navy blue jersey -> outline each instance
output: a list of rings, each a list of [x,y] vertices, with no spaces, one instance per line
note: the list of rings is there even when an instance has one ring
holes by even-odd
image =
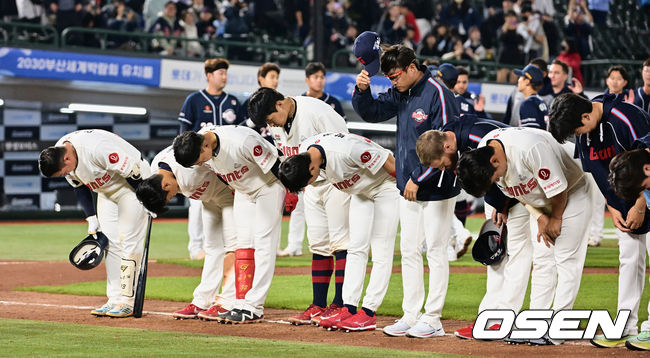
[[[612,95],[600,95],[594,98],[593,102],[603,102],[603,111],[600,122],[595,129],[588,133],[576,137],[576,153],[582,162],[583,170],[592,174],[600,190],[606,198],[607,204],[621,212],[624,218],[635,202],[626,202],[617,196],[608,181],[610,161],[616,154],[633,149],[636,141],[646,135],[650,129],[650,115],[634,105],[623,101],[623,96]],[[632,232],[636,234],[642,234],[650,231],[650,212],[646,211],[645,221],[641,227]]]
[[[341,104],[339,100],[329,94],[324,92],[322,96],[319,99],[330,105],[343,119],[347,121],[347,119],[344,112]],[[307,96],[306,92],[301,95],[303,96]]]
[[[537,95],[531,95],[522,102],[519,109],[520,117],[520,127],[535,128],[546,130],[548,122],[548,108],[546,103]]]
[[[476,148],[484,136],[494,130],[501,128],[510,127],[502,122],[480,118],[475,115],[469,114],[463,116],[457,121],[452,122],[443,127],[442,131],[450,131],[455,133],[457,149],[460,154]],[[509,202],[509,207],[513,206],[518,202],[514,199],[508,200],[501,190],[494,183],[485,197],[485,201],[493,207],[499,212],[502,212],[506,202]]]
[[[463,97],[463,96],[456,94],[455,93],[454,99],[456,102],[461,116],[468,114],[471,114],[476,115],[476,110],[475,112],[473,101],[468,100]]]
[[[460,189],[453,171],[436,171],[430,167],[421,165],[415,149],[416,142],[420,135],[430,129],[440,129],[448,123],[457,120],[458,112],[454,98],[454,94],[444,85],[436,81],[425,66],[419,66],[423,73],[423,78],[404,93],[391,88],[374,99],[370,90],[362,91],[355,87],[352,99],[353,108],[362,119],[368,122],[383,122],[397,115],[397,145],[395,154],[397,186],[402,194],[405,186],[409,179],[418,185],[417,200],[422,201],[443,200],[459,195]]]
[[[181,123],[181,132],[190,130],[198,132],[206,123],[217,125],[225,125],[236,124],[241,117],[239,103],[236,97],[224,92],[217,96],[212,96],[205,90],[201,90],[191,94],[187,97],[179,115],[178,119]]]
[[[475,93],[468,91],[464,92],[461,96],[467,100],[474,105],[474,101],[478,101],[479,100],[479,96]],[[474,107],[475,113],[479,118],[492,119],[492,116],[488,113],[483,110],[484,111],[476,111],[476,107],[475,109]]]
[[[646,94],[642,87],[640,87],[636,89],[635,95],[634,104],[642,108],[645,112],[650,113],[650,94]]]

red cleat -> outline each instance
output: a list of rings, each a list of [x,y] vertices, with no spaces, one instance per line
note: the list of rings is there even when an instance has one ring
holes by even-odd
[[[341,330],[352,331],[359,331],[376,330],[376,320],[375,316],[369,317],[363,309],[361,309],[354,315],[337,324],[337,328]]]
[[[336,304],[332,303],[319,315],[315,316],[311,319],[311,323],[317,326],[319,326],[321,321],[324,320],[328,319],[335,316],[339,314],[342,307]]]
[[[189,305],[183,309],[175,312],[171,315],[176,319],[195,319],[198,317],[198,313],[199,313],[205,310],[193,304],[189,304]]]
[[[213,305],[207,310],[199,312],[197,315],[199,319],[211,321],[216,321],[218,316],[221,314],[228,312],[228,310],[224,309],[222,306],[218,305]]]
[[[454,334],[457,337],[463,339],[470,339],[468,340],[474,339],[472,331],[473,331],[474,323],[473,323],[466,327],[462,328],[455,331]],[[491,330],[499,330],[500,328],[500,324],[494,324],[487,329]]]
[[[342,307],[339,313],[327,319],[322,319],[320,322],[320,326],[328,330],[337,329],[337,325],[341,322],[347,319],[353,315],[348,311],[347,307]]]
[[[297,315],[293,316],[288,319],[289,322],[295,325],[306,325],[311,324],[311,320],[315,317],[321,315],[326,309],[326,308],[318,306],[312,303],[305,311]]]

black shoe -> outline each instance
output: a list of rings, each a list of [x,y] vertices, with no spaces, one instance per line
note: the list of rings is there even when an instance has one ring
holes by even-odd
[[[263,318],[263,315],[259,315],[255,314],[250,311],[241,309],[234,309],[225,314],[227,315],[224,323],[240,324],[253,323],[261,322]]]
[[[558,345],[563,343],[563,341],[559,340],[553,340],[548,337],[546,335],[538,339],[529,340],[528,343],[529,345],[533,346],[554,345]]]
[[[218,315],[217,315],[215,319],[218,322],[224,324],[230,316],[232,314],[230,313],[234,311],[237,309],[234,309]]]
[[[508,344],[515,345],[524,344],[528,343],[528,340],[524,339],[514,339],[509,336],[505,338],[504,337],[504,342],[506,342]]]

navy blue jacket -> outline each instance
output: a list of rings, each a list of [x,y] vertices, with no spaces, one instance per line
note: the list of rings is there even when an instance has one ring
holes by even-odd
[[[472,92],[468,91],[464,92],[461,96],[473,104],[475,100],[476,100],[480,99],[478,95]],[[484,111],[477,112],[475,108],[474,107],[475,113],[479,118],[492,119],[492,116],[488,113]]]
[[[519,109],[520,115],[520,127],[537,128],[547,130],[548,116],[548,108],[545,102],[537,95],[531,95],[522,102]]]
[[[640,107],[645,111],[649,113],[650,113],[650,94],[645,94],[643,87],[638,87],[635,93],[635,95],[634,104]]]
[[[634,105],[623,101],[623,96],[607,95],[596,96],[592,102],[603,102],[603,111],[600,122],[595,129],[588,133],[576,137],[576,153],[582,162],[583,170],[592,174],[600,190],[607,200],[607,204],[620,211],[624,218],[635,202],[627,202],[617,196],[608,181],[610,161],[616,154],[633,149],[635,141],[647,134],[650,129],[650,115]],[[642,234],[650,231],[650,212],[646,211],[644,222],[640,228],[633,230],[633,234]]]
[[[422,65],[420,69],[423,73],[423,78],[406,92],[399,92],[391,88],[374,99],[370,90],[362,91],[355,87],[352,99],[353,108],[362,119],[368,122],[383,122],[397,115],[397,145],[395,154],[397,187],[402,194],[405,186],[409,179],[418,185],[417,200],[422,201],[441,200],[451,198],[459,194],[460,188],[455,175],[452,171],[437,171],[430,167],[421,165],[416,152],[416,142],[420,135],[426,131],[432,129],[440,130],[446,124],[456,120],[459,113],[453,94],[446,86],[434,80],[430,72]]]
[[[239,111],[239,103],[237,98],[225,92],[217,96],[212,96],[204,89],[193,93],[187,97],[179,115],[178,119],[181,123],[181,133],[189,130],[198,131],[202,128],[202,124],[207,123],[217,125],[225,125],[236,124],[242,116]]]
[[[494,130],[501,128],[510,127],[502,122],[480,118],[475,115],[469,114],[465,114],[457,121],[451,122],[444,126],[442,131],[453,131],[456,137],[457,150],[461,153],[463,153],[476,148],[484,136]],[[485,201],[493,207],[499,212],[502,212],[505,205],[508,199],[494,183],[485,197]],[[510,207],[514,206],[519,201],[512,199],[508,201]]]
[[[462,96],[457,94],[455,94],[454,99],[455,100],[459,110],[460,115],[463,116],[461,115],[471,114],[476,115],[477,113],[474,108],[474,105],[473,101],[468,100]]]

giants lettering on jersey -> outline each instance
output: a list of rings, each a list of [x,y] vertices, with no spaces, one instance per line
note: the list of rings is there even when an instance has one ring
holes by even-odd
[[[292,147],[283,145],[279,143],[278,144],[278,145],[283,154],[288,157],[294,155],[298,154],[299,152],[298,153],[299,148],[297,147]]]
[[[92,180],[91,182],[86,184],[87,187],[92,190],[96,190],[108,182],[111,178],[110,174],[106,173],[101,177],[95,178],[93,182]]]
[[[352,187],[355,183],[361,179],[359,175],[358,174],[354,174],[350,179],[346,179],[340,182],[332,184],[338,189],[341,190],[346,189]]]
[[[236,180],[238,180],[242,178],[245,173],[249,171],[248,167],[247,166],[243,166],[240,170],[234,170],[233,172],[225,174],[219,174],[219,178],[220,176],[225,182],[230,183]]]
[[[616,154],[615,149],[615,148],[612,144],[612,146],[596,151],[595,152],[593,147],[590,148],[590,150],[589,159],[593,161],[596,160],[606,160],[611,158]]]
[[[210,183],[209,181],[205,181],[200,187],[196,189],[190,197],[192,199],[199,200],[209,185]]]
[[[537,181],[533,178],[532,178],[526,183],[522,183],[518,185],[511,187],[505,187],[505,189],[508,193],[510,195],[514,197],[520,196],[525,194],[529,194],[533,189],[537,187]]]

